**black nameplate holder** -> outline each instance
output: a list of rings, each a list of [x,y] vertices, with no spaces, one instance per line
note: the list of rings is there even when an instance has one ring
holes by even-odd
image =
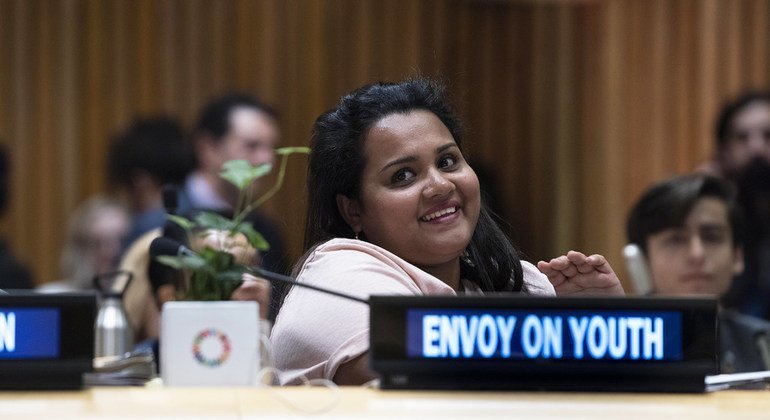
[[[83,373],[92,371],[94,350],[94,322],[96,314],[96,295],[92,293],[72,293],[44,294],[29,292],[19,292],[0,295],[0,389],[11,390],[46,389],[77,389],[83,386]]]
[[[429,296],[374,296],[370,298],[370,367],[380,375],[382,389],[450,389],[606,391],[705,392],[704,376],[717,373],[717,302],[711,299],[653,298],[553,298],[502,295],[445,297]]]

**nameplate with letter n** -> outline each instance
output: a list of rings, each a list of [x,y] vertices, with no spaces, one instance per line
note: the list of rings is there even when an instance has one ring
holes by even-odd
[[[716,301],[711,299],[637,298],[546,298],[509,295],[479,297],[394,297],[376,296],[371,298],[370,358],[373,370],[380,374],[382,388],[471,389],[524,389],[697,392],[705,391],[704,376],[716,373]]]
[[[83,374],[92,370],[94,353],[94,326],[97,304],[96,295],[92,292],[42,294],[29,291],[21,291],[10,294],[0,294],[0,389],[22,390],[35,389],[78,389],[83,387]]]

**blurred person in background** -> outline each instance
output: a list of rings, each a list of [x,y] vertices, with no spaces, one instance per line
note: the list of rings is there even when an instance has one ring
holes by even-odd
[[[700,167],[701,171],[726,178],[735,185],[738,191],[738,200],[746,212],[747,226],[744,248],[745,270],[737,276],[730,289],[724,297],[725,304],[734,307],[743,312],[770,320],[770,220],[770,147],[770,91],[762,90],[748,90],[729,102],[721,110],[716,122],[715,135],[717,148],[714,159]]]
[[[31,274],[27,267],[14,256],[10,249],[4,241],[0,239],[0,289],[30,289],[34,287]],[[0,144],[0,216],[4,215],[9,205],[11,168],[7,151],[5,147]]]
[[[721,110],[716,123],[715,134],[717,150],[713,159],[700,167],[700,171],[733,180],[755,160],[760,160],[770,164],[770,91],[747,91],[734,100],[726,104]]]
[[[231,160],[244,159],[255,165],[274,162],[276,146],[280,139],[276,112],[251,95],[240,93],[229,93],[213,99],[203,107],[190,140],[194,164],[178,193],[177,214],[190,218],[200,211],[214,211],[230,217],[239,191],[232,185],[220,177],[223,164]],[[127,313],[135,331],[137,343],[146,339],[148,345],[157,346],[160,311],[164,303],[175,298],[178,272],[150,259],[147,249],[154,238],[164,235],[185,243],[186,234],[175,223],[166,223],[163,229],[152,230],[138,238],[127,250],[120,267],[134,273],[134,278],[124,298]],[[287,264],[281,233],[274,222],[257,210],[249,215],[248,219],[270,244],[270,250],[260,254],[261,266],[270,271],[285,273]],[[260,317],[272,321],[275,317],[275,310],[272,305],[280,291],[278,287],[250,276],[231,298],[237,300],[256,300],[260,306]]]
[[[274,163],[276,147],[281,140],[276,111],[255,97],[244,93],[228,93],[213,99],[203,107],[192,135],[192,142],[195,160],[195,168],[188,176],[180,193],[178,213],[189,217],[202,210],[213,211],[230,217],[238,197],[238,189],[220,176],[224,163],[238,159],[248,160],[252,165]],[[260,253],[261,267],[272,272],[286,273],[288,265],[283,238],[277,224],[258,209],[250,213],[247,219],[270,245],[270,249]],[[277,310],[273,304],[282,291],[280,285],[271,285],[262,279],[254,289],[254,298],[263,295],[262,288],[271,288],[269,301],[259,301],[261,307],[269,310],[264,316],[273,321]],[[258,190],[263,186],[257,181],[251,188]],[[242,293],[238,293],[240,299],[249,299]],[[177,239],[183,240],[183,236],[178,234]],[[255,191],[254,197],[259,197],[259,192]]]
[[[159,263],[149,261],[147,250],[152,239],[161,235],[162,228],[166,222],[166,209],[164,203],[164,189],[181,185],[193,166],[193,156],[185,130],[176,118],[166,116],[151,116],[137,119],[112,139],[107,158],[107,172],[110,185],[129,210],[132,218],[130,230],[123,242],[121,269],[132,273],[133,277],[124,294],[124,306],[135,333],[136,342],[158,335],[158,312],[149,278],[154,270],[160,270]]]
[[[738,200],[745,213],[747,226],[745,238],[744,254],[745,258],[745,270],[736,278],[724,299],[726,304],[734,307],[743,312],[770,320],[770,163],[760,159],[754,159],[749,165],[737,174],[735,181],[738,192]]]
[[[60,259],[61,280],[43,284],[37,289],[46,292],[61,292],[93,289],[95,276],[116,270],[123,240],[130,230],[130,216],[124,207],[117,201],[101,196],[95,196],[81,203],[70,216],[65,240]]]
[[[132,219],[131,229],[125,240],[125,245],[132,243],[144,233],[163,226],[166,221],[166,211],[163,201],[163,190],[166,185],[181,185],[193,167],[193,156],[183,128],[177,120],[171,117],[156,116],[137,119],[127,128],[115,136],[109,148],[107,169],[108,179],[131,213]]]
[[[703,174],[692,174],[669,179],[654,185],[645,192],[631,210],[627,223],[628,240],[642,248],[651,274],[654,294],[680,296],[698,296],[722,298],[731,286],[734,276],[744,272],[744,218],[736,201],[734,189],[730,183],[719,178]],[[718,332],[720,371],[724,373],[753,371],[770,369],[770,324],[766,321],[720,305]]]

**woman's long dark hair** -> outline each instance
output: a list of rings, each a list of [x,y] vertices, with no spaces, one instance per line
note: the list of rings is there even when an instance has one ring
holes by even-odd
[[[450,131],[458,147],[462,150],[459,122],[444,95],[444,87],[434,81],[417,78],[398,83],[377,83],[364,86],[342,97],[337,107],[318,117],[313,130],[307,182],[308,188],[308,205],[306,219],[304,247],[307,252],[320,243],[336,237],[354,237],[354,233],[338,211],[336,196],[342,194],[353,199],[359,198],[362,174],[366,163],[363,153],[363,143],[371,127],[384,117],[397,113],[407,113],[413,110],[426,110],[435,114]],[[524,282],[519,252],[493,220],[486,206],[482,203],[478,222],[465,256],[461,261],[464,278],[473,281],[484,291],[520,291]]]

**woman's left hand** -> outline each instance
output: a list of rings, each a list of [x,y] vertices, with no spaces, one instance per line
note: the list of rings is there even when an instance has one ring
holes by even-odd
[[[555,288],[557,295],[571,295],[575,294],[594,295],[612,295],[621,296],[625,295],[622,285],[608,262],[603,256],[596,254],[587,257],[582,253],[575,251],[570,251],[565,255],[559,256],[547,262],[541,260],[537,265],[538,269],[546,275]]]

